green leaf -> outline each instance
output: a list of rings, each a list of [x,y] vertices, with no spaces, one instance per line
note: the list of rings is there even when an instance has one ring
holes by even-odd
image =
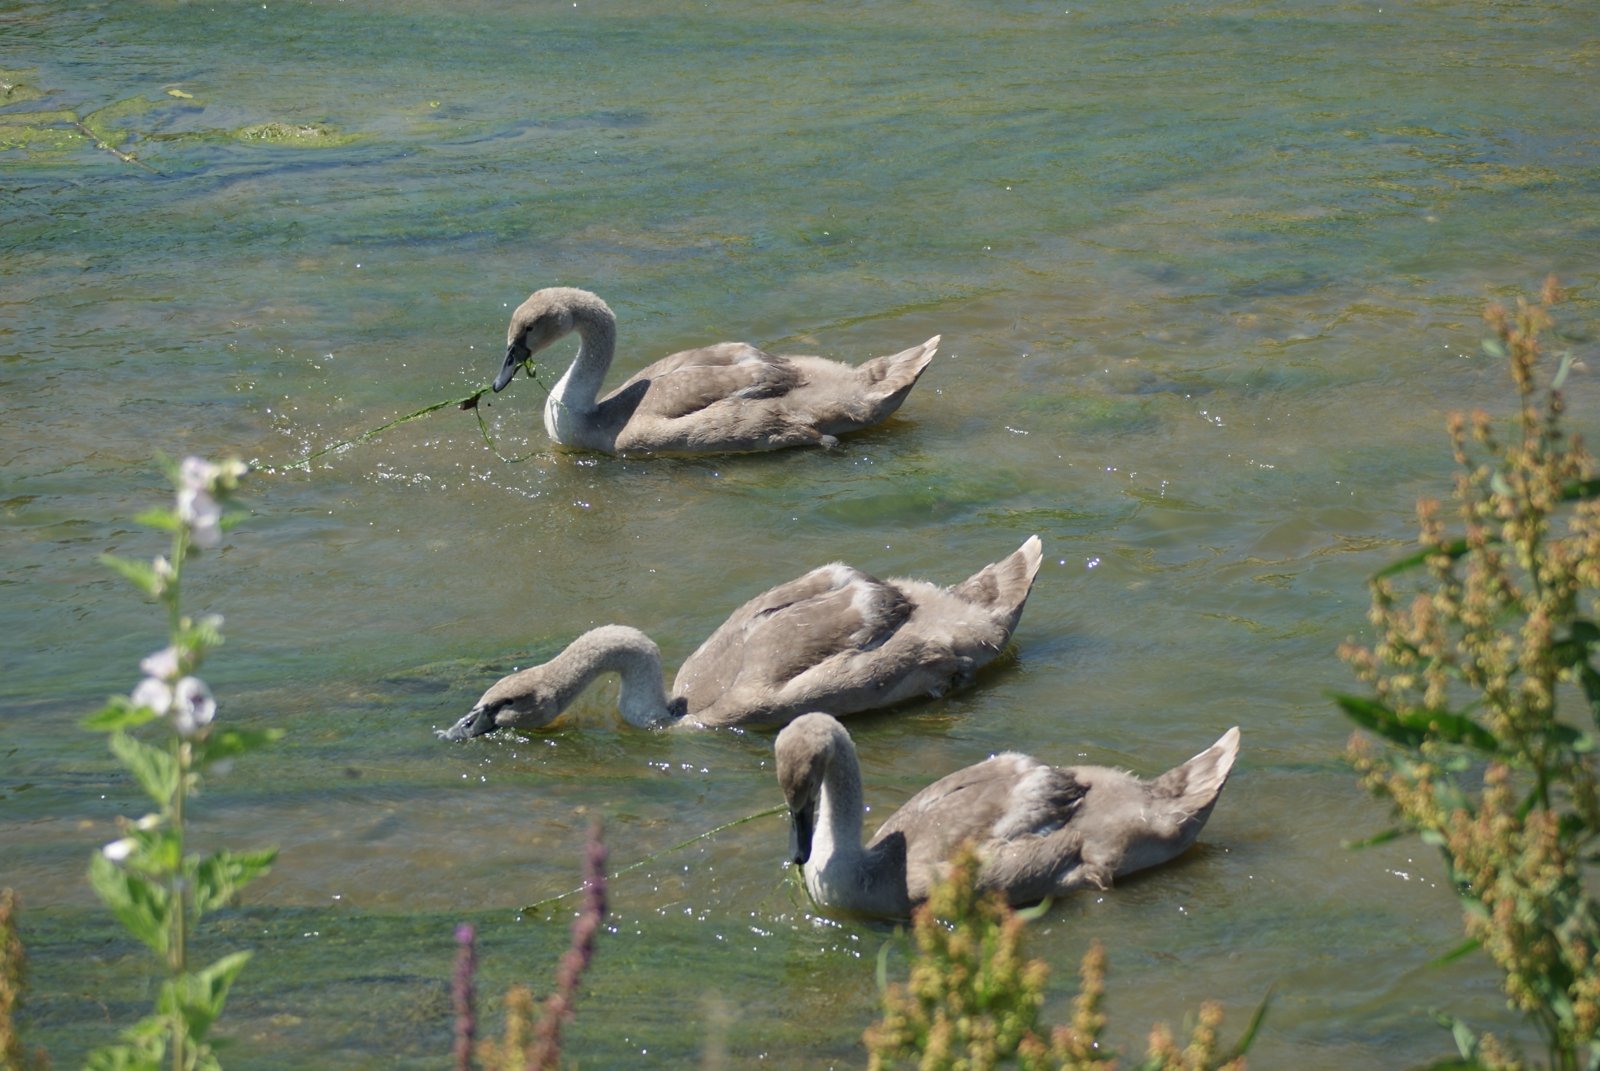
[[[1485,354],[1496,359],[1505,359],[1507,355],[1505,348],[1498,338],[1486,338],[1481,341],[1481,346]]]
[[[181,527],[181,521],[174,510],[165,508],[155,508],[136,514],[133,519],[136,523],[170,533],[175,532]]]
[[[1499,750],[1499,739],[1468,716],[1447,711],[1412,710],[1397,711],[1374,699],[1336,692],[1332,698],[1354,722],[1404,747],[1415,748],[1429,740],[1465,745],[1492,754]]]
[[[166,1051],[165,1038],[166,1018],[151,1015],[123,1033],[124,1041],[96,1050],[90,1054],[84,1065],[85,1071],[165,1071],[164,1064]]]
[[[1477,940],[1469,938],[1442,955],[1429,962],[1428,967],[1441,967],[1457,961],[1481,947]]]
[[[193,909],[196,917],[226,904],[247,884],[265,872],[275,860],[278,852],[276,848],[248,852],[234,853],[223,849],[200,860],[191,860],[186,869],[194,890]]]
[[[1596,750],[1597,742],[1593,736],[1566,724],[1552,722],[1545,734],[1563,748],[1575,754],[1590,754]]]
[[[1569,350],[1559,354],[1557,370],[1550,381],[1550,388],[1552,392],[1560,390],[1571,372],[1573,361],[1573,353]]]
[[[1219,1063],[1229,1063],[1242,1060],[1254,1042],[1264,1021],[1275,990],[1270,987],[1257,1007],[1239,1040],[1228,1055]]]
[[[1053,898],[1048,896],[1032,906],[1014,909],[1014,915],[1023,921],[1031,923],[1044,916],[1049,910],[1053,903]]]
[[[1445,1012],[1435,1011],[1433,1015],[1436,1021],[1450,1031],[1462,1061],[1471,1061],[1475,1064],[1478,1047],[1478,1039],[1474,1031],[1461,1020]]]
[[[80,725],[86,729],[103,732],[131,729],[160,717],[155,712],[146,707],[135,705],[126,695],[110,696],[105,707],[80,721]]]
[[[1586,699],[1597,726],[1600,726],[1600,672],[1591,665],[1586,664],[1579,671],[1579,679]]]
[[[206,765],[234,758],[262,748],[283,737],[283,730],[275,728],[267,729],[242,729],[230,728],[215,731],[202,741],[194,741],[197,764]]]
[[[1362,727],[1408,746],[1414,746],[1422,741],[1422,735],[1404,731],[1397,714],[1385,705],[1375,700],[1343,693],[1335,693],[1332,698],[1344,711],[1348,717]]]
[[[1600,628],[1587,619],[1575,619],[1572,624],[1568,635],[1554,641],[1551,646],[1551,654],[1560,666],[1570,668],[1586,663],[1590,650],[1600,646]]]
[[[1563,501],[1573,501],[1591,498],[1600,497],[1600,477],[1571,483],[1564,488],[1561,496]]]
[[[231,984],[252,954],[247,951],[239,951],[226,956],[200,971],[181,975],[167,982],[163,987],[157,1002],[158,1012],[169,1014],[176,1012],[182,1015],[191,1039],[201,1041],[222,1011]]]
[[[1500,741],[1494,734],[1479,724],[1469,716],[1447,711],[1417,711],[1405,716],[1409,723],[1426,726],[1436,738],[1471,747],[1481,752],[1493,754],[1500,750]]]
[[[160,955],[165,955],[169,946],[171,897],[166,889],[142,875],[120,867],[97,851],[91,860],[88,876],[92,887],[129,933]]]
[[[151,565],[109,554],[100,554],[98,560],[103,564],[131,582],[149,597],[158,597],[163,584]]]
[[[1388,829],[1359,840],[1349,841],[1344,841],[1341,846],[1347,850],[1360,850],[1376,846],[1393,841],[1403,835],[1406,831],[1397,827]]]
[[[1552,644],[1551,654],[1556,663],[1565,669],[1574,670],[1596,724],[1600,727],[1600,672],[1590,661],[1591,653],[1600,649],[1600,628],[1595,622],[1582,618],[1572,621],[1569,634]]]
[[[139,832],[134,835],[145,842],[141,868],[147,873],[161,875],[176,874],[182,867],[182,832],[168,825],[157,829]]]
[[[876,957],[875,976],[877,990],[881,998],[887,992],[889,984],[888,979],[888,963],[891,950],[890,941],[886,940],[881,943]]]
[[[169,752],[141,742],[121,730],[113,731],[110,741],[111,750],[138,781],[151,798],[164,807],[170,803],[177,791],[178,767],[175,757]]]
[[[1381,569],[1373,575],[1372,579],[1376,581],[1423,566],[1434,556],[1442,554],[1455,561],[1469,553],[1470,547],[1465,539],[1459,539],[1439,547],[1421,550],[1396,561]],[[1491,539],[1492,543],[1499,539]]]
[[[189,650],[194,652],[194,664],[198,664],[200,658],[207,650],[221,645],[225,641],[219,627],[221,619],[214,615],[208,615],[197,621],[184,618],[174,638],[174,644],[181,650]]]

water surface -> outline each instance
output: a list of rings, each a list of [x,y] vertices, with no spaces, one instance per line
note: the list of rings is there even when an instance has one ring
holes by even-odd
[[[1596,21],[1590,4],[1430,3],[809,4],[43,4],[0,1],[0,74],[37,93],[0,99],[0,134],[24,112],[103,109],[148,171],[65,133],[0,149],[0,378],[3,880],[23,892],[33,969],[29,1026],[66,1067],[149,1006],[142,954],[108,925],[82,880],[86,857],[141,802],[77,717],[136,682],[136,660],[163,643],[158,616],[94,563],[96,554],[154,555],[160,540],[126,520],[165,494],[152,454],[243,455],[269,468],[483,384],[497,369],[508,311],[538,285],[583,285],[604,295],[621,318],[620,375],[677,348],[728,338],[855,361],[943,334],[942,350],[898,418],[829,452],[625,462],[551,451],[540,433],[541,386],[521,379],[484,411],[498,457],[470,414],[447,409],[312,464],[251,479],[251,520],[191,572],[192,609],[224,612],[230,641],[205,668],[228,720],[288,730],[272,753],[242,763],[199,803],[204,837],[282,846],[281,863],[213,930],[215,947],[256,949],[225,1018],[230,1067],[437,1067],[448,1050],[447,982],[454,924],[479,923],[488,994],[519,978],[542,986],[565,939],[566,907],[523,918],[518,908],[573,887],[585,826],[598,814],[619,867],[778,801],[766,734],[643,734],[618,725],[614,684],[589,693],[556,732],[448,747],[434,739],[497,674],[548,656],[585,627],[616,620],[648,629],[673,667],[744,598],[826,560],[953,583],[1039,532],[1047,556],[1010,657],[959,696],[853,722],[875,818],[940,773],[1006,748],[1157,773],[1241,724],[1244,757],[1197,850],[1166,870],[1060,903],[1030,930],[1030,951],[1053,965],[1050,1017],[1065,1018],[1077,961],[1090,939],[1109,947],[1111,1039],[1136,1049],[1150,1024],[1220,998],[1233,1033],[1275,986],[1257,1067],[1409,1066],[1447,1051],[1428,1008],[1513,1031],[1484,962],[1427,965],[1459,940],[1456,909],[1431,852],[1411,841],[1351,854],[1341,844],[1385,825],[1338,756],[1349,730],[1325,695],[1351,683],[1332,650],[1364,627],[1365,577],[1411,539],[1414,499],[1448,490],[1447,410],[1508,404],[1505,371],[1478,351],[1483,302],[1530,291],[1552,270],[1576,288],[1562,319],[1581,355],[1570,410],[1592,438],[1597,178]],[[586,1066],[675,1065],[860,1066],[859,1034],[875,1013],[874,961],[890,929],[818,916],[781,865],[787,831],[774,816],[745,824],[617,878],[613,916],[574,1025],[571,1052]],[[236,135],[259,123],[326,124],[324,142],[284,145]]]

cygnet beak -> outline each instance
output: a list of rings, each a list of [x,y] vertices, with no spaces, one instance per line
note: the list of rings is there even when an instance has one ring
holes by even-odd
[[[493,391],[498,392],[510,383],[523,363],[531,356],[531,352],[520,338],[508,345],[504,363],[493,384]]]

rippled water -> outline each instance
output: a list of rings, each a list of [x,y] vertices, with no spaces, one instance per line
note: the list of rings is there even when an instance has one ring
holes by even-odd
[[[126,519],[165,494],[152,454],[194,452],[279,464],[484,384],[497,367],[507,312],[537,285],[583,285],[604,294],[621,319],[620,375],[676,348],[727,338],[854,361],[943,334],[942,351],[896,420],[828,452],[687,461],[620,461],[551,452],[539,432],[540,387],[521,379],[485,412],[500,461],[468,413],[447,409],[248,488],[253,518],[192,572],[193,608],[224,612],[230,640],[206,667],[227,719],[287,729],[285,741],[216,784],[199,803],[205,836],[282,846],[280,865],[215,925],[216,946],[256,949],[226,1016],[229,1067],[438,1067],[448,1050],[447,983],[455,922],[479,923],[487,991],[547,978],[567,925],[564,904],[524,919],[517,909],[574,886],[585,824],[600,814],[618,867],[778,802],[766,734],[645,734],[618,726],[614,685],[589,693],[556,732],[448,747],[433,738],[495,677],[608,620],[647,628],[673,667],[741,600],[827,559],[953,583],[1038,531],[1047,557],[1009,659],[963,695],[853,722],[876,816],[937,774],[1004,748],[1157,772],[1240,723],[1244,758],[1196,851],[1109,894],[1070,897],[1030,929],[1030,949],[1055,969],[1049,1016],[1065,1017],[1077,960],[1091,938],[1109,947],[1112,1040],[1136,1049],[1149,1023],[1221,998],[1234,1034],[1270,987],[1277,993],[1254,1063],[1307,1069],[1414,1065],[1448,1050],[1427,1009],[1509,1025],[1484,963],[1428,964],[1459,940],[1455,907],[1432,854],[1411,842],[1353,854],[1340,844],[1385,824],[1338,757],[1348,730],[1325,694],[1350,683],[1332,649],[1363,626],[1364,578],[1409,540],[1414,498],[1448,489],[1447,409],[1507,403],[1504,371],[1478,353],[1480,307],[1557,272],[1576,289],[1563,321],[1587,361],[1573,374],[1573,416],[1592,431],[1597,166],[1596,15],[1582,3],[868,4],[0,3],[0,82],[0,127],[0,539],[2,880],[21,889],[33,965],[31,1031],[67,1067],[150,1004],[141,954],[110,927],[82,880],[86,857],[139,800],[77,716],[135,682],[137,659],[163,642],[158,617],[94,563],[96,554],[153,555],[159,541]],[[581,1004],[570,1051],[586,1066],[860,1066],[858,1035],[876,1009],[873,968],[889,929],[817,916],[785,871],[783,820],[768,816],[653,860],[613,881],[614,915]],[[129,103],[111,123],[148,171],[65,131],[23,139],[18,114]],[[268,122],[327,125],[337,137],[311,147],[239,138],[236,131]]]

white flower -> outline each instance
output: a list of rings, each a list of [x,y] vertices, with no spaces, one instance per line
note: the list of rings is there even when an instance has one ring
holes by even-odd
[[[180,466],[179,477],[181,489],[211,492],[214,488],[220,470],[218,466],[200,457],[191,455],[183,460]]]
[[[101,850],[102,854],[111,862],[120,863],[126,860],[138,846],[138,842],[134,838],[126,837],[106,844]]]
[[[179,488],[211,493],[221,492],[227,493],[235,489],[239,481],[248,471],[248,465],[234,457],[218,463],[213,463],[196,456],[189,456],[179,465]]]
[[[148,708],[160,716],[166,714],[171,708],[173,700],[172,686],[165,680],[147,676],[135,689],[130,698],[134,706]]]
[[[218,496],[224,496],[235,489],[239,481],[248,471],[248,466],[237,459],[229,459],[217,464],[195,456],[184,458],[179,467],[177,508],[180,520],[190,527],[195,544],[203,548],[214,548],[220,544],[222,511]]]
[[[217,547],[221,541],[220,523],[222,515],[221,506],[209,491],[195,489],[186,486],[177,493],[177,509],[180,520],[190,528],[194,543],[203,548],[209,549]]]
[[[179,680],[173,688],[173,716],[174,726],[181,736],[190,737],[213,720],[215,713],[215,701],[207,685],[198,678],[190,676]]]
[[[175,647],[169,646],[148,656],[140,662],[140,668],[150,677],[170,682],[179,676],[178,653]]]

